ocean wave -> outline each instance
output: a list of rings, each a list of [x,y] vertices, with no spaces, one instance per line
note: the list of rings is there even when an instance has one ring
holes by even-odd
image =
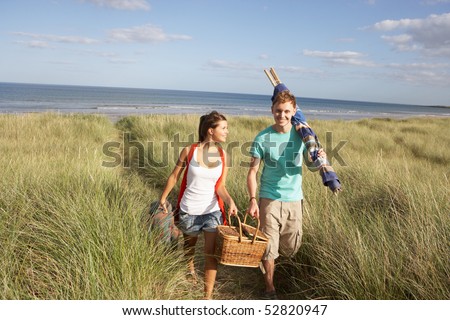
[[[100,110],[147,110],[145,109],[152,110],[158,110],[156,109],[163,110],[171,109],[175,110],[180,109],[186,110],[185,109],[191,110],[192,109],[212,109],[204,106],[196,105],[101,105],[103,106],[99,106],[95,107],[95,109]]]

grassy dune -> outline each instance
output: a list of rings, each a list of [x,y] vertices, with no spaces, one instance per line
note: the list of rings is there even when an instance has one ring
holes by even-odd
[[[170,251],[147,233],[140,220],[150,201],[157,198],[184,142],[194,142],[197,136],[198,116],[169,116],[157,115],[126,117],[114,125],[106,118],[97,116],[37,114],[33,115],[0,115],[0,162],[3,172],[0,184],[0,275],[2,280],[0,298],[7,299],[194,299],[201,296],[201,283],[198,290],[190,290],[190,284],[184,279],[184,263],[180,253]],[[305,212],[303,245],[295,259],[279,262],[276,276],[281,294],[288,299],[322,298],[337,299],[450,299],[450,283],[449,250],[450,245],[449,188],[450,139],[447,134],[450,122],[448,118],[417,118],[405,120],[378,119],[354,121],[320,121],[312,122],[344,186],[344,191],[336,198],[322,185],[318,174],[304,171]],[[240,209],[245,210],[248,202],[245,180],[248,168],[248,147],[257,132],[271,124],[271,118],[233,117],[229,119],[230,135],[225,146],[233,160],[227,186]],[[216,299],[256,298],[262,279],[257,270],[231,267],[220,267]],[[104,145],[109,143],[116,158],[105,154]],[[178,193],[175,189],[171,195],[173,201]]]
[[[118,133],[107,118],[91,116],[60,116],[49,114],[16,116],[3,114],[0,118],[1,135],[0,140],[0,160],[3,173],[0,182],[0,268],[1,285],[0,298],[5,299],[175,299],[182,298],[184,277],[178,254],[171,253],[148,237],[140,222],[140,217],[148,205],[148,200],[156,195],[154,190],[146,188],[136,176],[122,174],[121,169],[105,169],[102,165],[102,144],[117,139]],[[172,290],[176,283],[180,284],[177,291]]]

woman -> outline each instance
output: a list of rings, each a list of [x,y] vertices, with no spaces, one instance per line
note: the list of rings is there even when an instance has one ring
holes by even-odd
[[[189,273],[196,279],[193,257],[198,236],[203,230],[204,238],[205,266],[205,278],[204,299],[211,299],[217,271],[217,261],[214,256],[218,225],[225,223],[224,200],[229,206],[228,212],[233,215],[237,213],[236,205],[225,187],[227,172],[227,155],[219,144],[226,141],[228,130],[226,117],[219,113],[215,111],[201,117],[199,127],[199,142],[184,148],[181,152],[175,168],[169,177],[160,200],[160,205],[166,210],[165,205],[167,197],[177,182],[183,170],[185,170],[178,199],[176,220],[178,220],[178,227],[183,232],[185,254],[188,258]]]

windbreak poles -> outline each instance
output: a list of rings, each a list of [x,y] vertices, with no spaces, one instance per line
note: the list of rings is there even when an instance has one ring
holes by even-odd
[[[307,124],[306,119],[301,110],[297,105],[296,107],[296,112],[291,120],[302,140],[305,144],[308,151],[308,163],[312,170],[319,169],[323,184],[329,188],[336,195],[341,189],[341,184],[334,170],[329,163],[326,157],[317,155],[321,147],[321,145],[316,135],[310,126]],[[272,98],[272,102],[273,102],[277,94],[283,91],[289,91],[289,89],[281,82],[273,67],[268,70],[264,69],[264,71],[269,80],[274,87],[274,92]]]
[[[266,75],[269,79],[269,80],[274,87],[281,83],[281,82],[276,73],[274,69],[272,68],[271,68],[268,70],[264,69],[264,71]]]

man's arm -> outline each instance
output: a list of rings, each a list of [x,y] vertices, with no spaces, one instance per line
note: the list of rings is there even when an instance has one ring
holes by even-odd
[[[258,188],[257,181],[257,175],[259,168],[261,160],[255,157],[251,158],[250,166],[247,177],[247,185],[249,196],[250,196],[249,205],[247,212],[253,217],[259,218],[259,210],[258,203],[256,198],[257,186]]]
[[[228,172],[228,168],[230,165],[228,156],[226,152],[224,152],[224,158],[225,162],[223,165],[225,166],[223,172],[220,184],[217,190],[217,192],[219,196],[228,206],[228,214],[232,215],[236,215],[238,210],[237,209],[234,201],[226,188],[226,181]]]

